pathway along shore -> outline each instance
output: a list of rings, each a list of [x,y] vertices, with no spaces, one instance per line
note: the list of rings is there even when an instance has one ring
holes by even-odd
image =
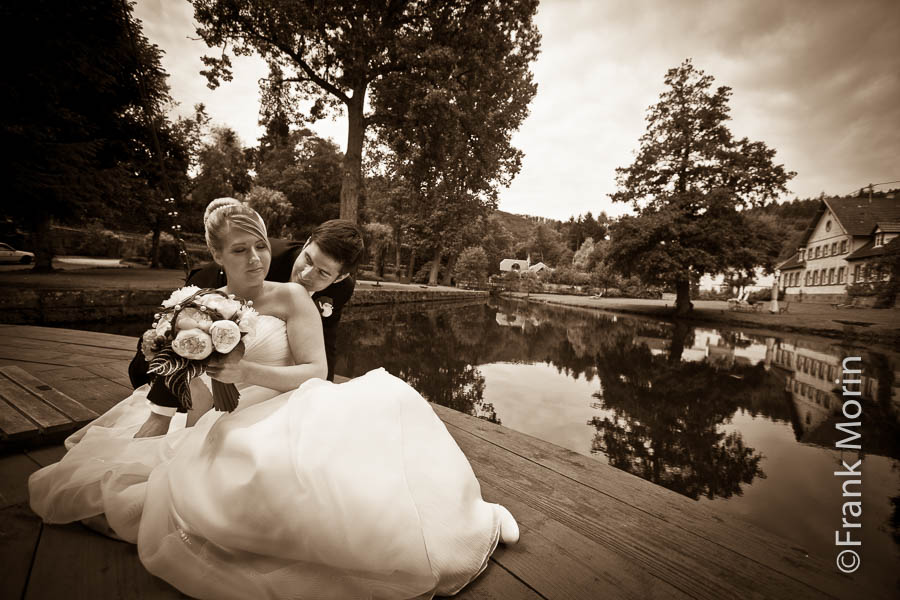
[[[900,308],[884,309],[862,308],[835,308],[830,304],[790,302],[787,313],[774,314],[767,312],[768,302],[757,312],[741,312],[730,310],[727,301],[693,300],[694,308],[687,320],[696,325],[713,325],[725,327],[736,327],[776,333],[795,333],[827,337],[854,344],[879,345],[895,352],[900,345]],[[674,301],[621,298],[602,298],[549,294],[504,293],[502,297],[507,297],[551,304],[597,309],[623,314],[651,317],[657,319],[673,320]]]

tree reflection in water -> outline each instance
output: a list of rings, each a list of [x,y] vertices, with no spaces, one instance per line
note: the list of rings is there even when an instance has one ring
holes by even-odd
[[[798,441],[817,443],[797,413],[802,392],[791,391],[797,378],[813,381],[794,364],[804,351],[803,342],[790,343],[736,331],[716,332],[656,321],[614,317],[597,311],[502,300],[484,304],[394,307],[376,312],[349,311],[341,330],[338,373],[355,376],[381,366],[409,382],[429,400],[501,424],[502,418],[484,398],[486,380],[478,366],[496,363],[549,364],[568,377],[598,382],[593,407],[603,412],[585,423],[595,431],[592,451],[604,453],[612,465],[694,498],[732,498],[756,478],[763,478],[762,454],[745,443],[741,433],[728,425],[736,413],[794,424]],[[866,359],[878,381],[878,397],[869,400],[866,440],[889,456],[897,457],[897,418],[894,400],[894,366],[883,355],[871,354]],[[843,349],[829,348],[835,363]]]
[[[596,394],[606,408],[613,411],[613,417],[596,417],[590,422],[597,430],[592,450],[604,452],[612,465],[695,499],[704,496],[711,498],[741,495],[741,486],[765,475],[760,467],[761,455],[752,448],[746,446],[739,432],[724,433],[720,428],[742,405],[744,391],[767,375],[761,367],[739,367],[725,372],[705,362],[680,362],[690,329],[674,326],[668,354],[653,354],[647,345],[626,334],[618,336],[598,357],[598,367],[604,390]]]

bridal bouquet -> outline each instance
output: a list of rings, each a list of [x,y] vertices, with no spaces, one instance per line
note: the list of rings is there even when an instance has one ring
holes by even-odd
[[[252,307],[252,303],[214,289],[187,286],[174,291],[167,300],[163,301],[161,311],[157,313],[152,327],[143,334],[141,348],[149,364],[148,372],[163,378],[164,385],[178,398],[183,408],[190,409],[192,404],[189,386],[193,378],[204,373],[211,358],[237,352],[242,357],[244,349],[242,337],[254,329],[258,314]],[[234,384],[226,384],[212,379],[213,402],[217,409],[231,412],[237,405],[239,394]]]

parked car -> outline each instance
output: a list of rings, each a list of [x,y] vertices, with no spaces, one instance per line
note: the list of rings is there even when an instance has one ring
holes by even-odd
[[[34,255],[32,252],[17,250],[5,243],[0,242],[0,262],[5,263],[12,263],[29,264],[34,261]]]

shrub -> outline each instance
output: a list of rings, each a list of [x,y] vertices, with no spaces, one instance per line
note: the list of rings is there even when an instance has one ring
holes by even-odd
[[[454,268],[454,275],[457,280],[463,280],[473,282],[482,283],[486,280],[488,273],[488,259],[484,249],[478,246],[472,246],[464,249],[460,254]]]

